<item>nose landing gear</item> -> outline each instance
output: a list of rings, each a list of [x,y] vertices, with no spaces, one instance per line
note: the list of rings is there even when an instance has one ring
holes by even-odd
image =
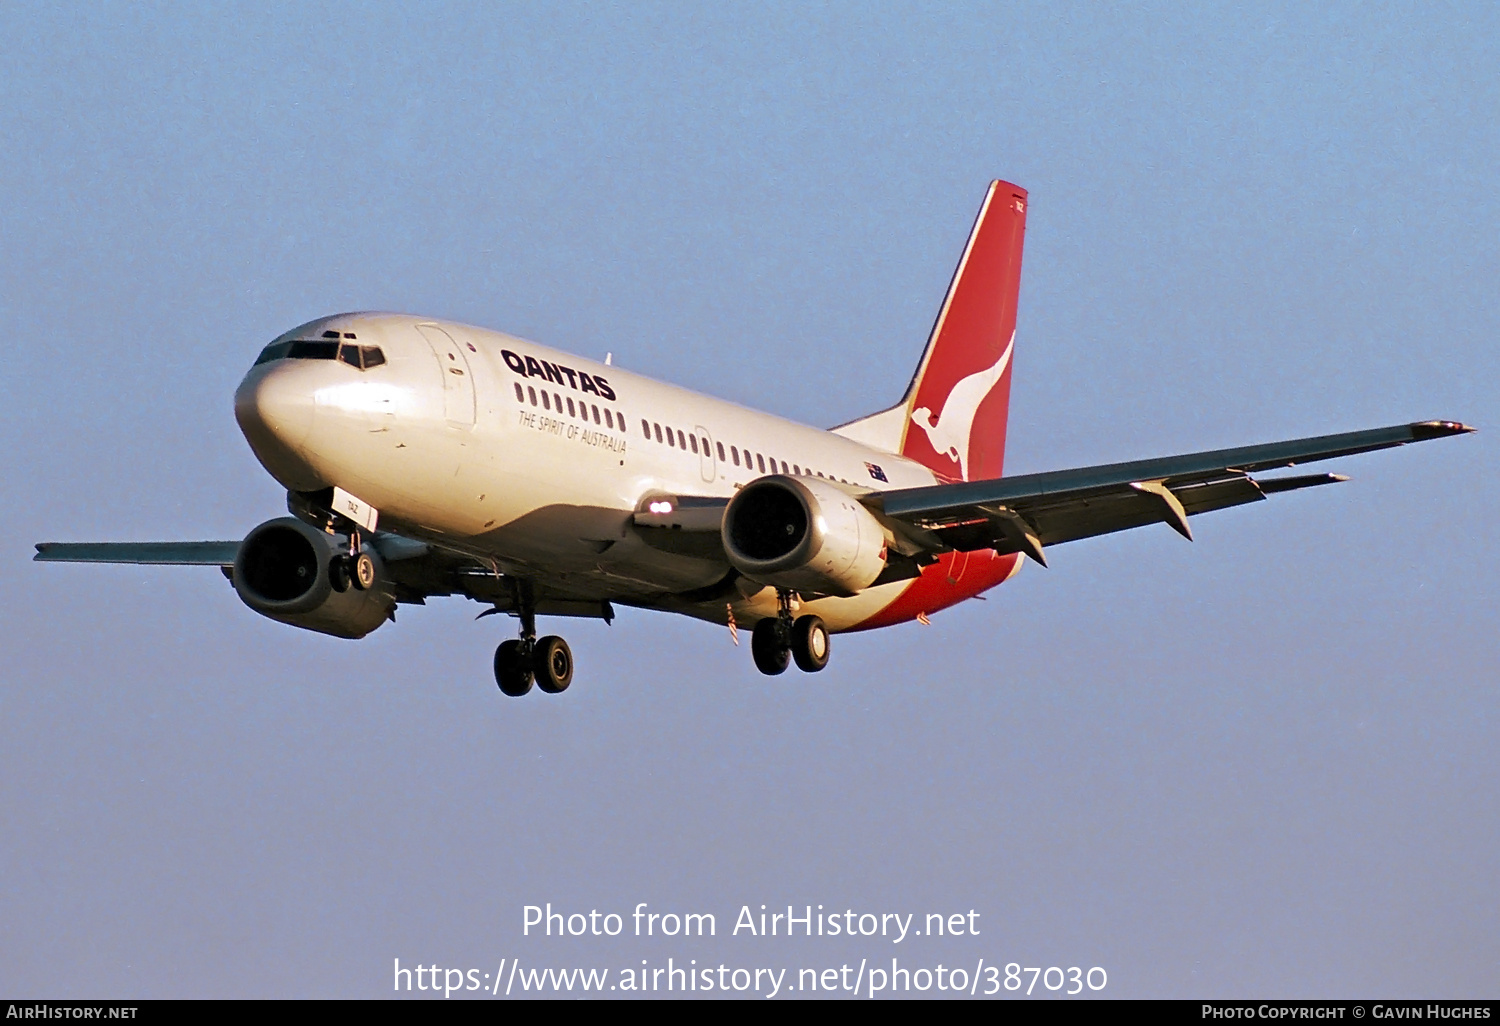
[[[778,588],[778,616],[758,621],[752,631],[751,650],[756,667],[766,675],[778,675],[784,672],[792,659],[804,672],[817,672],[826,667],[830,654],[830,635],[823,621],[817,615],[806,615],[794,619],[792,613],[792,592]]]
[[[336,592],[343,593],[352,585],[356,590],[366,590],[375,584],[376,576],[375,564],[370,555],[362,551],[362,541],[360,532],[356,527],[349,531],[349,551],[347,555],[342,554],[332,557],[328,569],[331,585]]]
[[[559,694],[566,690],[572,681],[574,666],[571,650],[564,639],[558,636],[536,637],[534,592],[530,582],[518,582],[517,606],[521,623],[521,637],[501,643],[495,653],[494,672],[497,685],[503,694],[512,697],[519,697],[528,693],[535,683],[544,693]]]

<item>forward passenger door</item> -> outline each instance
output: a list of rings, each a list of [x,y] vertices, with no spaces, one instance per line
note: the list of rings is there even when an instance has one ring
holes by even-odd
[[[417,325],[418,331],[432,350],[439,366],[443,381],[444,408],[446,418],[452,427],[471,428],[475,425],[475,389],[471,368],[461,347],[447,332],[435,325]]]

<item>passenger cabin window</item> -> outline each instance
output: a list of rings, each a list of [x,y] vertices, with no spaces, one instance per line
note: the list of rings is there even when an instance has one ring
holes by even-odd
[[[765,460],[761,454],[756,454],[756,460],[759,472],[765,473]]]
[[[688,435],[692,451],[695,455],[699,453],[699,449],[698,440],[696,435]]]
[[[733,465],[737,467],[740,466],[740,458],[738,448],[732,445],[730,449]]]
[[[722,462],[726,459],[724,447],[721,442],[716,443],[718,461]]]
[[[663,441],[661,428],[660,425],[653,422],[652,426],[655,434],[655,439],[659,444]]]
[[[530,404],[534,407],[538,404],[537,395],[534,387],[528,386],[527,390]]]
[[[549,394],[542,390],[541,396],[543,408],[550,411],[551,408],[550,403]]]
[[[521,385],[517,382],[513,384],[518,402],[525,403],[525,396]]]
[[[684,434],[680,429],[676,431],[679,447],[683,449],[687,448],[685,441]]]

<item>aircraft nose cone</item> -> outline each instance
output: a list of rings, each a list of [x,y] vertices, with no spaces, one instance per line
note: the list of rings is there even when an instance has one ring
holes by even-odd
[[[314,394],[296,372],[300,368],[280,366],[254,369],[241,384],[235,395],[235,414],[242,431],[257,453],[264,444],[297,452],[311,431],[315,409]]]
[[[235,393],[235,413],[237,422],[256,457],[272,476],[292,491],[313,491],[326,485],[311,465],[305,445],[313,429],[315,409],[314,391],[304,368],[284,363],[280,365],[254,367]]]

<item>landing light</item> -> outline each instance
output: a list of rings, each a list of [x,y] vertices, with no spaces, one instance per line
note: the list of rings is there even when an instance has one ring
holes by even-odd
[[[674,508],[670,501],[652,501],[648,506],[650,513],[663,514],[670,514]]]

